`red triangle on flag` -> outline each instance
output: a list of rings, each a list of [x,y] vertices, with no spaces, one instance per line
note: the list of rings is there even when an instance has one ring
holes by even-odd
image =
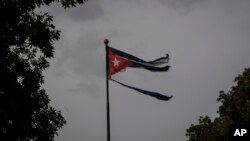
[[[129,66],[132,65],[132,61],[131,63],[130,60],[127,59],[114,54],[110,49],[108,52],[108,56],[109,62],[108,64],[109,66],[108,70],[109,68],[109,79],[111,76],[112,75],[116,73],[119,72]]]

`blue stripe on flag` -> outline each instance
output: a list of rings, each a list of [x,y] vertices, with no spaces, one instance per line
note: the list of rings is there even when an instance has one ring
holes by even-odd
[[[173,96],[172,95],[170,96],[166,96],[156,92],[152,92],[144,90],[130,86],[127,85],[115,80],[110,78],[110,80],[111,80],[117,83],[126,87],[134,90],[144,94],[147,95],[151,96],[160,100],[166,101],[170,100]]]
[[[108,48],[113,52],[113,53],[117,55],[125,58],[129,60],[132,60],[137,62],[144,63],[146,64],[155,66],[164,64],[168,63],[169,57],[169,56],[167,53],[165,57],[161,57],[156,59],[152,61],[146,61],[142,59],[139,58],[127,53],[116,49],[111,47]]]

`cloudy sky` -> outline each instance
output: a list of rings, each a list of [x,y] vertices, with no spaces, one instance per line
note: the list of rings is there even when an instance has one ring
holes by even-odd
[[[151,60],[169,53],[171,69],[165,73],[154,73],[143,70],[128,69],[124,72],[115,75],[113,79],[141,88],[175,96],[169,101],[160,101],[148,96],[143,95],[110,81],[111,131],[111,141],[179,141],[188,140],[185,136],[186,130],[192,123],[197,123],[200,115],[208,115],[213,118],[217,116],[216,112],[219,105],[216,101],[220,90],[228,91],[233,84],[233,79],[246,68],[250,66],[250,46],[250,0],[244,0],[117,0],[90,0],[80,7],[63,10],[58,3],[44,9],[54,16],[54,22],[58,29],[62,31],[61,39],[55,43],[55,58],[51,60],[51,66],[44,72],[45,78],[44,87],[51,99],[51,104],[61,111],[68,123],[60,131],[56,141],[101,141],[106,140],[106,117],[105,50],[103,40],[107,37],[110,41],[110,46],[128,52],[146,60]]]

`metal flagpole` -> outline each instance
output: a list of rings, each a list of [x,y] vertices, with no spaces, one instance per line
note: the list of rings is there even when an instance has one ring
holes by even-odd
[[[109,40],[107,39],[104,40],[106,55],[106,85],[107,101],[106,105],[107,115],[107,141],[110,141],[110,108],[109,104],[110,106],[109,101],[109,82],[108,78],[109,80],[109,74],[108,76],[109,70],[109,61],[108,50],[108,46]]]

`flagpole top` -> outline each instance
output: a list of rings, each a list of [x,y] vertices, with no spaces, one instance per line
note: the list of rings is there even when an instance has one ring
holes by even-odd
[[[104,39],[104,44],[107,45],[108,45],[109,41],[108,39]]]

